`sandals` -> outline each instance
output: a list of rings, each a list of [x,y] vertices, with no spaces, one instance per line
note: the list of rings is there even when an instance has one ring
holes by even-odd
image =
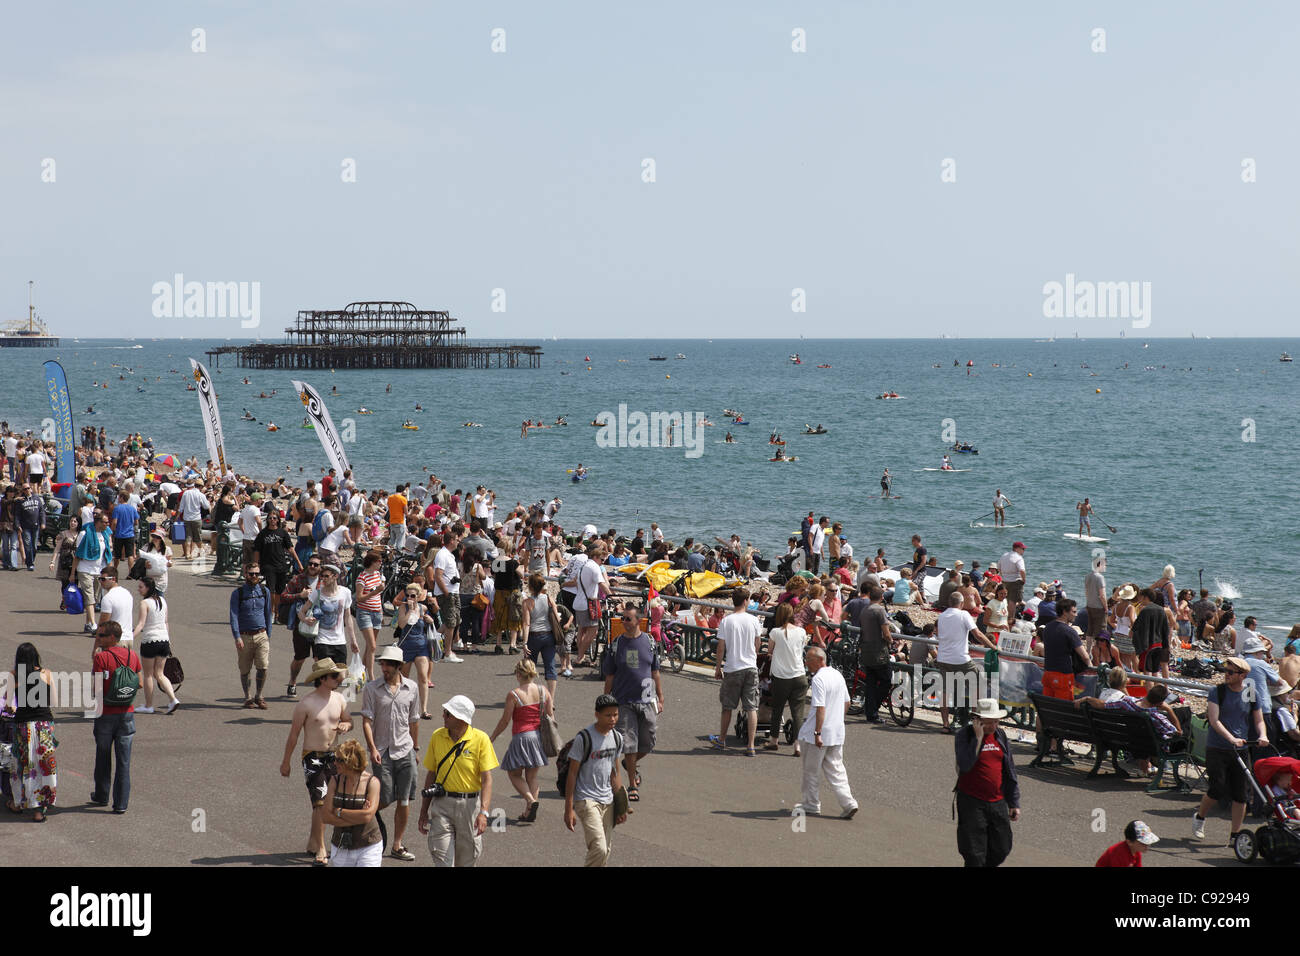
[[[519,818],[520,822],[531,823],[536,821],[540,805],[539,801],[532,801],[523,815]]]
[[[747,747],[745,751],[745,756],[750,757],[756,756],[756,752],[755,748],[751,747]]]
[[[709,735],[708,741],[712,748],[713,749],[719,751],[725,751],[726,749],[725,741],[717,735]]]
[[[636,786],[628,788],[627,795],[629,802],[639,802],[639,790]]]
[[[423,713],[420,715],[420,719],[425,720],[429,720],[433,719],[433,715],[428,713]]]
[[[48,818],[43,809],[36,809],[32,818],[34,823],[42,823],[46,822]]]
[[[768,741],[764,743],[763,748],[766,751],[779,751],[779,744],[775,741]]]

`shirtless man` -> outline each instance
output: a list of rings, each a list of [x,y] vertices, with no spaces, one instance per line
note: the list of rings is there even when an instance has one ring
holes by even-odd
[[[1091,537],[1090,516],[1092,512],[1092,507],[1088,498],[1086,496],[1083,502],[1076,504],[1076,509],[1079,515],[1079,535],[1084,536],[1086,527],[1086,535]]]
[[[327,866],[328,856],[324,837],[325,823],[322,811],[330,779],[333,775],[334,749],[339,734],[347,734],[352,726],[346,698],[338,690],[347,670],[330,659],[325,658],[317,661],[307,680],[315,685],[315,689],[298,702],[295,708],[280,770],[282,776],[289,777],[293,751],[299,735],[303,735],[302,766],[313,810],[309,841],[307,852],[315,857],[313,866]]]
[[[994,506],[995,526],[1005,526],[1005,507],[1012,503],[1002,493],[998,488],[995,493]]]

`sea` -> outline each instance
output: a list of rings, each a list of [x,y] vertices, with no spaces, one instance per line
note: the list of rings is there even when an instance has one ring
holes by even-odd
[[[216,383],[228,459],[239,472],[302,483],[329,464],[315,432],[301,427],[304,411],[290,381],[301,376],[323,395],[361,487],[385,489],[435,473],[454,489],[483,484],[497,492],[498,509],[561,496],[560,521],[571,530],[588,523],[630,534],[656,520],[670,541],[738,534],[775,558],[809,510],[841,523],[858,559],[883,548],[892,565],[909,558],[914,532],[945,567],[958,558],[987,565],[1020,539],[1031,583],[1059,578],[1077,598],[1096,548],[1106,550],[1108,584],[1150,585],[1173,563],[1177,588],[1202,586],[1234,599],[1239,613],[1282,628],[1299,619],[1296,576],[1287,556],[1296,548],[1297,454],[1300,443],[1300,366],[1279,361],[1284,350],[1300,357],[1300,339],[1116,339],[546,340],[541,368],[437,371],[258,371],[238,369],[229,355],[216,365],[203,353],[230,341],[65,339],[58,350],[0,349],[0,416],[14,427],[38,429],[49,414],[41,362],[57,358],[67,370],[75,435],[83,425],[104,426],[112,439],[140,430],[161,453],[208,458],[197,393],[188,392],[190,356],[208,364]],[[701,428],[702,444],[672,447],[602,447],[590,422],[603,412],[618,417],[620,404],[633,413],[704,413],[717,426]],[[1087,495],[1096,509],[1091,531],[1106,542],[1084,544],[1062,536],[1077,529],[1075,505]],[[997,488],[1012,501],[1006,530],[988,526]],[[550,422],[567,415],[568,425],[519,434],[524,419]],[[796,462],[770,462],[774,430]],[[881,499],[879,478],[887,466],[897,499]],[[723,409],[740,411],[749,425],[728,425]],[[955,441],[970,442],[979,454],[949,452]],[[936,472],[946,451],[959,471]],[[580,463],[590,475],[578,484],[569,473]],[[800,434],[821,424],[827,435]]]

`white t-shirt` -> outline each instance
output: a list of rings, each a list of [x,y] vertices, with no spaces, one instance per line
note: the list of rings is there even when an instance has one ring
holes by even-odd
[[[578,584],[574,601],[574,611],[587,611],[589,598],[598,598],[600,593],[600,584],[605,579],[600,565],[588,557],[578,570],[576,578]]]
[[[354,494],[349,498],[348,505],[348,511],[350,516],[360,515],[365,504],[366,500],[364,496],[360,494]]]
[[[206,497],[196,488],[190,488],[185,491],[179,502],[179,507],[182,513],[182,521],[197,521],[201,520],[203,506],[210,507]]]
[[[444,546],[436,553],[434,561],[435,572],[439,571],[443,572],[443,580],[448,582],[459,576],[455,559],[451,552]],[[435,583],[434,591],[435,595],[449,594],[459,594],[459,583],[449,585],[448,589],[443,589]]]
[[[548,520],[550,520],[559,507],[553,499],[545,505],[543,509],[543,513]]]
[[[344,536],[347,526],[339,525],[323,537],[319,544],[320,549],[337,553],[342,545]]]
[[[719,640],[725,641],[726,647],[723,669],[724,674],[757,667],[756,653],[756,640],[762,632],[762,627],[757,617],[744,611],[727,614],[719,623],[717,633]]]
[[[97,576],[109,563],[112,557],[111,544],[104,546],[101,535],[101,547],[99,557],[95,559],[77,558],[76,573],[87,573]],[[80,549],[87,535],[96,533],[92,525],[88,521],[78,535],[75,545],[75,549]]]
[[[164,481],[159,486],[159,491],[164,499],[174,494],[181,494],[182,490],[179,486],[172,482],[168,481]]]
[[[995,496],[993,503],[995,508],[1004,508],[1009,504],[1009,500],[1003,495],[1000,494]]]
[[[811,549],[811,553],[815,555],[820,555],[824,546],[825,538],[825,530],[818,525],[814,525],[811,531],[812,536]]]
[[[815,746],[817,707],[825,707],[821,735],[823,746],[843,745],[845,738],[845,711],[848,700],[847,686],[841,673],[832,666],[822,666],[813,677],[810,685],[811,703],[808,713],[800,730],[798,739],[808,745]]]
[[[1005,553],[999,560],[999,567],[1004,583],[1010,583],[1025,580],[1025,564],[1022,556],[1014,550]]]
[[[239,516],[241,531],[246,538],[251,540],[256,537],[259,531],[259,519],[262,513],[255,505],[250,502],[241,509]]]
[[[45,471],[46,458],[43,454],[37,451],[28,454],[26,458],[28,474],[32,476],[43,476]]]
[[[659,528],[655,528],[652,533],[652,540],[655,542],[659,542],[664,540],[664,536],[662,530]]]
[[[769,639],[772,649],[771,674],[773,678],[790,679],[802,676],[805,672],[804,653],[808,638],[805,630],[792,624],[781,628],[774,628],[769,631]]]
[[[341,586],[336,586],[335,593],[328,597],[324,596],[319,588],[313,589],[309,597],[313,615],[319,623],[319,632],[313,640],[317,643],[340,645],[346,643],[345,632],[345,621],[353,601],[353,596],[351,591]]]
[[[93,523],[93,513],[96,506],[93,498],[83,505],[79,513],[80,522],[83,529],[88,529]]]
[[[98,608],[99,614],[108,614],[110,620],[118,622],[122,629],[122,643],[129,643],[132,639],[132,633],[134,625],[133,616],[134,601],[131,592],[119,584],[110,589],[103,594]]]
[[[471,513],[472,517],[484,517],[486,513],[486,500],[484,495],[478,494],[474,494],[471,505]]]
[[[968,649],[968,635],[977,625],[969,613],[959,608],[949,608],[939,616],[937,624],[938,662],[948,664],[964,664],[970,661]]]
[[[10,436],[4,439],[5,454],[7,458],[12,459],[16,457],[17,447],[17,438]]]
[[[589,558],[582,552],[571,556],[561,575],[561,582],[566,581],[575,580],[583,565],[587,563]],[[578,589],[574,586],[562,587],[562,589],[576,596]],[[533,538],[529,538],[530,544],[533,542]]]

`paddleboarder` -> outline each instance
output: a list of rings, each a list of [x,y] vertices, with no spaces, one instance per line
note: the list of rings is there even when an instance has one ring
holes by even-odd
[[[885,468],[880,480],[881,497],[887,499],[892,497],[892,478],[888,468]]]
[[[1003,494],[1000,489],[996,489],[994,503],[995,527],[1000,526],[1005,526],[1006,522],[1005,517],[1005,508],[1012,503]]]
[[[1083,501],[1076,504],[1076,510],[1079,515],[1079,530],[1078,532],[1081,537],[1085,535],[1085,527],[1087,537],[1092,537],[1090,522],[1090,517],[1093,511],[1089,498],[1085,497]]]

